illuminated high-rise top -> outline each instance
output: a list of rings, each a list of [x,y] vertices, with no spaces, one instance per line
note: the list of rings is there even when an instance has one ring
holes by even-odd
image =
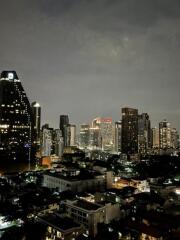
[[[3,71],[1,74],[1,80],[7,80],[12,82],[16,81],[20,81],[18,78],[17,73],[14,71]]]
[[[15,71],[2,71],[0,79],[0,157],[0,161],[11,160],[16,160],[14,161],[22,160],[24,161],[29,159],[30,152],[31,148],[31,131],[32,117],[30,104],[22,85]]]
[[[37,145],[37,147],[40,147],[40,135],[41,119],[41,107],[39,103],[38,102],[34,102],[31,104],[31,108],[33,117],[33,127],[35,136],[34,141],[35,145]]]

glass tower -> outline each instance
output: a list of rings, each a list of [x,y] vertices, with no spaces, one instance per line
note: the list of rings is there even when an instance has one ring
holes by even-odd
[[[22,85],[15,71],[2,71],[0,79],[0,161],[30,161],[31,153],[31,138],[32,134],[31,131],[32,117],[30,104]]]

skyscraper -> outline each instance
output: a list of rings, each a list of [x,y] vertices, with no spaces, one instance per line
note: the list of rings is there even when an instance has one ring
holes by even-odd
[[[64,143],[63,142],[62,133],[60,129],[55,129],[54,132],[54,142],[53,140],[54,144],[54,152],[57,156],[62,157],[63,153],[63,147]]]
[[[159,129],[155,127],[156,128],[152,128],[152,148],[155,149],[159,149]]]
[[[39,103],[35,102],[34,101],[31,105],[33,120],[33,124],[32,128],[34,129],[34,135],[35,133],[34,139],[34,143],[36,147],[37,150],[39,150],[40,144],[40,135],[41,119],[41,107]]]
[[[0,151],[1,161],[7,161],[5,160],[16,161],[30,161],[31,145],[31,136],[32,114],[30,104],[22,85],[20,80],[17,75],[15,71],[4,71],[1,73],[0,84]]]
[[[138,151],[141,155],[145,155],[146,154],[148,149],[150,149],[151,145],[151,125],[150,121],[149,116],[147,113],[143,113],[138,116]]]
[[[76,125],[74,124],[70,124],[70,146],[76,146]]]
[[[51,128],[50,129],[49,124],[46,124],[42,126],[42,132],[41,147],[41,155],[44,156],[51,156],[51,155],[53,152],[53,128]]]
[[[170,123],[165,120],[163,120],[163,121],[159,123],[159,145],[160,149],[165,150],[166,150],[172,147],[171,136],[171,128]]]
[[[178,149],[179,145],[179,136],[178,132],[176,128],[172,128],[171,131],[171,140],[172,148],[174,149]]]
[[[95,118],[92,122],[92,127],[95,128],[99,128],[101,141],[101,149],[104,151],[112,151],[113,149],[113,131],[112,118]]]
[[[69,123],[69,119],[68,115],[60,115],[60,125],[59,126],[62,133],[63,140],[64,142],[64,146],[68,146],[67,138],[66,133],[66,127]]]
[[[63,153],[63,149],[64,145],[62,135],[62,133],[60,129],[54,129],[50,127],[49,128],[49,124],[46,124],[42,126],[41,137],[41,155],[44,157],[50,157],[53,155],[57,155],[55,156],[61,157]]]
[[[121,152],[122,148],[121,146],[122,144],[122,122],[120,121],[116,122],[115,123],[115,132],[114,137],[115,137],[114,141],[115,149],[116,152]]]
[[[129,154],[133,154],[138,153],[138,111],[137,109],[129,108],[122,108],[122,153]]]
[[[66,146],[76,146],[76,125],[72,124],[68,124],[66,125],[65,126],[65,138],[64,138],[66,142]]]
[[[89,149],[93,150],[96,149],[100,150],[102,146],[102,141],[100,132],[100,128],[98,127],[90,127],[89,130]]]
[[[88,148],[89,144],[90,132],[90,128],[89,124],[82,124],[80,128],[80,135],[79,139],[80,137],[79,142],[80,148],[84,148],[82,149]]]

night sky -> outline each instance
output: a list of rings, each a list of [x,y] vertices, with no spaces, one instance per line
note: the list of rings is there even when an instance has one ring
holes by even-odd
[[[154,126],[165,118],[180,130],[180,25],[180,0],[0,0],[0,70],[16,70],[28,96],[31,101],[37,100],[42,106],[43,122],[49,122],[52,127],[58,127],[59,114],[69,114],[71,123],[84,123],[89,122],[96,116],[112,116],[114,120],[119,120],[121,116],[121,107],[128,106],[137,108],[142,112],[149,112]]]

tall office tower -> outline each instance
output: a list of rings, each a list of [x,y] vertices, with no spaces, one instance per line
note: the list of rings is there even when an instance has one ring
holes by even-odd
[[[67,138],[65,137],[67,137],[66,134],[66,127],[69,123],[69,119],[68,115],[60,115],[60,129],[62,133],[62,135],[64,142],[64,146],[68,146]]]
[[[155,149],[159,149],[159,129],[157,128],[152,128],[152,148]]]
[[[115,136],[114,134],[115,140],[114,138],[115,150],[117,152],[121,152],[122,148],[121,150],[122,138],[122,123],[121,121],[117,121],[116,123],[115,121]]]
[[[145,155],[146,154],[148,149],[150,149],[151,145],[151,125],[149,117],[150,116],[146,113],[142,113],[142,114],[138,116],[138,151],[141,155]]]
[[[89,130],[89,149],[94,150],[94,149],[98,149],[98,150],[102,149],[102,141],[100,132],[100,128],[98,127],[90,127]]]
[[[49,126],[50,125],[46,124],[42,126],[42,132],[41,147],[41,155],[44,156],[51,156],[51,155],[53,151],[53,128],[49,128]]]
[[[70,146],[77,146],[76,137],[76,125],[75,124],[71,124],[70,129],[71,135],[70,142]]]
[[[122,153],[129,154],[134,154],[138,153],[138,111],[137,109],[129,108],[122,108]]]
[[[34,140],[34,144],[36,148],[37,152],[39,150],[40,146],[40,135],[41,119],[41,107],[39,103],[35,102],[34,101],[31,105],[33,120],[33,124],[32,128],[34,129],[34,135],[35,133]]]
[[[54,152],[57,156],[62,157],[63,153],[63,149],[64,145],[61,131],[60,129],[55,129],[54,132],[53,136],[54,135],[53,143],[54,141]]]
[[[90,133],[90,129],[89,131],[90,127],[89,124],[82,124],[80,127],[80,131],[79,144],[80,148],[84,149],[88,148],[89,144]]]
[[[179,145],[179,136],[178,132],[176,128],[172,128],[171,131],[171,144],[173,149],[178,149]]]
[[[76,146],[76,125],[72,124],[69,124],[65,126],[65,134],[64,139],[66,143],[66,146]]]
[[[163,121],[159,123],[159,143],[160,149],[165,150],[166,150],[172,147],[171,138],[171,128],[170,123],[165,120],[163,120]]]
[[[31,153],[32,148],[31,147],[31,134],[32,114],[30,104],[22,85],[20,80],[17,75],[15,71],[4,71],[1,73],[0,84],[0,157],[1,161],[29,161],[29,163],[32,158]]]
[[[99,128],[100,132],[101,140],[101,147],[103,151],[112,151],[114,146],[113,141],[113,131],[112,118],[97,118],[92,121],[92,127],[95,128]]]

